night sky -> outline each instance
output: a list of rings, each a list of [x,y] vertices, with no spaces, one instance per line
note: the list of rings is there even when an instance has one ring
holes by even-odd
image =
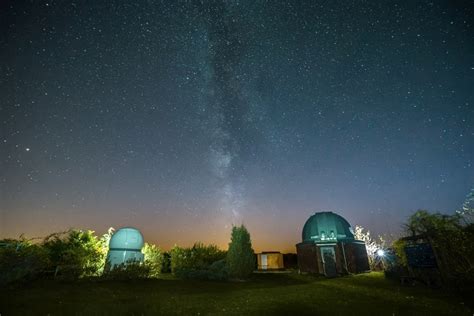
[[[244,223],[250,231],[255,250],[295,251],[305,221],[314,211],[335,210],[353,225],[360,224],[375,233],[398,233],[407,217],[419,208],[450,213],[459,208],[474,182],[474,13],[472,1],[251,1],[73,1],[2,1],[0,5],[0,193],[0,237],[42,236],[71,227],[88,228],[104,234],[108,227],[135,226],[143,232],[146,239],[167,249],[175,243],[184,246],[200,241],[227,248],[232,224]]]

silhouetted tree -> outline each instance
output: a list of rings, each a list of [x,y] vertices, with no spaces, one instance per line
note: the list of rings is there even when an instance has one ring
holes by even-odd
[[[462,217],[458,214],[452,215],[446,215],[438,213],[430,213],[425,210],[417,210],[409,219],[406,225],[407,230],[413,235],[417,235],[422,236],[429,241],[436,255],[440,269],[446,281],[452,280],[455,282],[474,282],[474,247],[472,246],[474,242],[474,232],[471,225],[466,225],[461,222]]]
[[[234,226],[232,229],[231,240],[228,251],[227,256],[227,263],[229,274],[232,277],[243,279],[248,277],[253,271],[255,267],[255,259],[254,252],[252,248],[251,240],[250,235],[245,226],[241,225],[240,227]]]

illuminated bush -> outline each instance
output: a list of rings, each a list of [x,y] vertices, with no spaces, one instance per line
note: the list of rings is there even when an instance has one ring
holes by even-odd
[[[104,267],[106,254],[104,250],[103,242],[95,236],[93,231],[87,230],[86,231],[73,229],[66,232],[53,234],[45,238],[43,243],[43,247],[47,254],[51,265],[50,268],[55,270],[56,277],[71,278],[78,278],[86,276],[90,276],[99,275]]]
[[[362,226],[356,225],[355,227],[354,236],[356,240],[364,241],[366,248],[367,254],[369,261],[369,265],[371,270],[375,270],[380,262],[379,250],[383,250],[385,247],[385,240],[380,236],[373,238],[369,230],[365,230]]]
[[[143,247],[142,251],[144,255],[144,264],[150,269],[149,274],[150,277],[157,277],[161,273],[163,261],[163,255],[160,249],[160,248],[153,244],[145,243],[144,247]]]
[[[119,265],[115,265],[113,269],[105,269],[103,275],[102,273],[102,278],[106,280],[125,280],[142,279],[147,278],[151,276],[151,268],[149,265],[139,262],[126,262],[128,263],[123,263]]]

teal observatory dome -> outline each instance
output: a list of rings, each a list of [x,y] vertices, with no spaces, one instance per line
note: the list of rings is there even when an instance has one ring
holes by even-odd
[[[118,265],[127,264],[131,262],[144,262],[144,256],[141,250],[144,245],[144,240],[143,236],[139,230],[131,227],[125,227],[116,231],[112,236],[109,242],[109,250],[107,258],[107,261],[111,269]]]
[[[116,231],[112,236],[109,243],[109,248],[111,249],[130,250],[141,251],[144,245],[144,238],[139,230],[131,227],[125,227]]]
[[[346,219],[336,213],[330,212],[317,212],[309,218],[306,222],[303,229],[302,236],[303,242],[331,242],[349,240],[354,240],[354,234],[352,228]]]

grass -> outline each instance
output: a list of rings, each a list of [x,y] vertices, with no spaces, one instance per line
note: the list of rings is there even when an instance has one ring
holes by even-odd
[[[0,316],[15,315],[173,315],[177,314],[188,315],[364,315],[473,315],[473,310],[460,298],[438,291],[416,286],[401,286],[395,282],[385,279],[382,273],[372,273],[333,279],[320,278],[296,274],[256,274],[248,282],[220,282],[177,280],[168,275],[156,280],[114,281],[85,280],[77,282],[64,282],[48,280],[42,280],[26,285],[0,289]]]

